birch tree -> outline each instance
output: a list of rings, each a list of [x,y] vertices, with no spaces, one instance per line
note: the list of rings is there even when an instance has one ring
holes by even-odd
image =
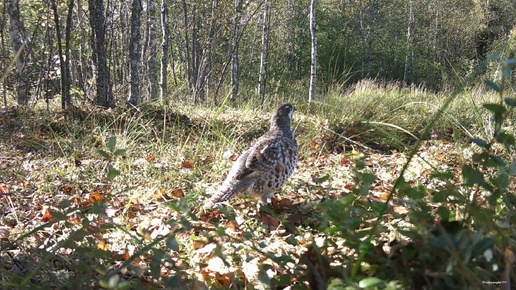
[[[261,48],[260,65],[259,72],[258,89],[258,93],[260,97],[261,103],[262,104],[264,103],[265,95],[265,89],[267,78],[267,69],[266,64],[268,52],[268,39],[269,33],[270,19],[272,0],[265,0],[265,6],[263,18],[262,38],[261,43]]]
[[[150,86],[149,91],[150,99],[154,100],[158,99],[158,91],[159,87],[158,82],[157,52],[157,27],[156,23],[157,5],[156,0],[149,0],[148,3],[148,47],[149,51],[148,60],[146,63],[148,67],[149,82]]]
[[[233,30],[231,46],[232,47],[231,62],[231,85],[232,89],[231,98],[232,101],[236,101],[238,95],[239,85],[240,70],[239,61],[239,52],[238,45],[240,25],[240,21],[242,6],[242,0],[234,0],[234,15],[232,20],[233,22]]]
[[[26,62],[25,61],[25,53],[26,43],[23,36],[25,30],[24,25],[20,17],[20,13],[19,0],[11,0],[7,8],[10,19],[10,24],[9,33],[12,47],[14,54],[16,74],[16,92],[18,105],[22,106],[26,106],[28,102],[29,84]]]
[[[317,43],[316,26],[315,11],[316,13],[317,0],[311,0],[310,5],[310,16],[309,14],[310,21],[311,47],[311,55],[310,74],[310,78],[309,93],[308,100],[310,104],[313,100],[315,95],[316,82],[317,70]]]
[[[407,43],[406,49],[405,62],[404,66],[403,83],[404,85],[408,85],[408,77],[411,58],[412,44],[413,38],[414,17],[413,8],[413,4],[412,0],[409,1],[408,10],[408,19],[406,39]]]
[[[135,106],[138,104],[139,100],[140,76],[139,78],[139,64],[141,49],[140,41],[141,29],[141,21],[140,19],[142,8],[141,0],[132,0],[131,17],[131,34],[129,50],[130,65],[131,73],[130,71],[131,78],[129,104],[131,106]]]

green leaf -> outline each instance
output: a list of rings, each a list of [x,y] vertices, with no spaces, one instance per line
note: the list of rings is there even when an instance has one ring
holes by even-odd
[[[319,178],[315,178],[314,181],[315,183],[320,184],[330,179],[330,175],[326,174],[328,175],[325,175]]]
[[[358,286],[361,288],[367,288],[384,285],[385,284],[384,281],[378,278],[374,277],[369,277],[364,279],[363,279],[359,282]]]
[[[172,250],[175,251],[179,251],[179,246],[175,237],[173,236],[171,236],[167,238],[166,242],[167,248]]]
[[[502,74],[503,78],[508,79],[510,79],[512,75],[512,71],[510,67],[506,66],[505,65],[502,69]]]
[[[483,174],[479,171],[473,168],[469,165],[465,165],[462,170],[462,173],[466,183],[470,185],[479,184],[481,185],[486,183]]]
[[[516,99],[514,98],[505,98],[505,100],[504,98],[505,102],[508,106],[515,107],[516,105]]]
[[[116,136],[111,136],[108,140],[106,146],[108,148],[112,151],[113,151],[116,145]]]
[[[504,167],[505,166],[505,162],[500,156],[494,155],[489,155],[491,161],[492,160],[495,164],[496,166],[500,166]]]
[[[125,149],[118,149],[112,154],[115,156],[120,156],[125,154],[127,150]]]
[[[496,139],[499,143],[503,144],[509,151],[511,145],[514,146],[515,144],[515,139],[513,135],[506,133],[502,132],[496,135]]]
[[[509,167],[508,174],[512,176],[515,176],[516,174],[516,159],[514,159],[511,163]]]
[[[486,58],[489,60],[494,61],[500,61],[501,59],[501,57],[495,54],[487,54]]]
[[[509,67],[515,66],[516,64],[516,59],[508,59],[506,60],[505,60],[503,64]]]
[[[364,173],[361,177],[362,182],[366,184],[372,184],[376,179],[376,175],[368,173]]]
[[[442,202],[446,200],[449,194],[450,193],[446,190],[441,190],[443,191],[439,191],[435,192],[432,198],[433,202]]]
[[[452,173],[448,172],[431,172],[429,176],[432,179],[439,179],[444,181],[445,180],[450,180],[454,178],[454,176]]]
[[[492,239],[490,236],[479,241],[473,245],[472,253],[472,257],[477,257],[477,256],[482,254],[488,249],[493,247],[494,243],[493,237]]]
[[[100,155],[106,159],[109,160],[111,159],[111,157],[110,153],[107,152],[101,149],[98,150],[99,155]]]
[[[489,87],[495,91],[497,92],[501,92],[501,88],[495,83],[492,81],[488,80],[484,80],[484,83]]]
[[[153,251],[154,253],[150,262],[150,268],[151,276],[157,279],[158,278],[160,277],[160,268],[162,260],[163,260],[164,254],[161,250],[154,249]]]
[[[107,178],[111,180],[118,176],[121,172],[117,169],[114,167],[110,165],[108,168]]]
[[[340,200],[340,203],[344,205],[348,205],[349,204],[355,200],[356,196],[352,194],[346,194],[348,195],[343,195]]]
[[[170,277],[167,282],[166,285],[170,288],[174,288],[178,286],[180,282],[180,279],[178,275],[177,275]]]
[[[483,107],[492,112],[496,114],[502,114],[506,112],[506,109],[503,105],[490,103],[485,103],[487,104],[483,104]]]
[[[449,220],[450,215],[450,211],[449,207],[445,206],[440,206],[437,211],[442,220],[446,221]]]
[[[488,148],[490,147],[489,142],[488,144],[485,140],[478,138],[470,138],[470,141],[483,148],[489,149]]]

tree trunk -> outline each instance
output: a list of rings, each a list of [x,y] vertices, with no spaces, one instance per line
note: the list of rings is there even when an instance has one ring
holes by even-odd
[[[92,31],[93,61],[97,71],[96,80],[97,94],[96,101],[97,105],[107,108],[114,106],[114,101],[111,89],[111,82],[110,73],[107,64],[107,50],[105,44],[105,25],[103,0],[88,0],[88,5],[90,17],[90,23]]]
[[[208,42],[206,46],[206,51],[205,55],[206,57],[206,61],[204,77],[204,87],[205,99],[209,97],[211,86],[211,79],[213,67],[213,54],[214,42],[215,38],[214,36],[216,24],[216,11],[218,4],[218,0],[212,0],[211,11],[211,17],[208,30]],[[214,95],[214,101],[217,102],[217,96]]]
[[[7,56],[7,51],[5,43],[5,39],[4,30],[6,23],[6,5],[4,4],[2,8],[2,17],[0,20],[0,32],[1,54],[2,59],[6,60]],[[2,93],[4,105],[5,106],[7,107],[7,78],[3,77],[2,80]],[[1,71],[5,73],[7,68],[6,65],[4,60],[3,65]]]
[[[65,50],[64,73],[66,77],[67,82],[64,83],[64,93],[65,91],[64,106],[66,107],[70,107],[72,102],[70,93],[71,91],[72,79],[71,75],[70,62],[71,40],[71,34],[73,15],[74,0],[70,0],[68,4],[68,8],[66,24],[65,33]]]
[[[140,19],[142,8],[141,0],[132,0],[131,17],[131,34],[129,50],[130,66],[131,83],[130,88],[130,96],[128,102],[129,107],[138,105],[139,100],[140,79],[139,72],[139,64],[141,49],[140,41],[141,27],[141,21]]]
[[[266,63],[268,52],[268,40],[270,20],[271,8],[272,4],[272,0],[265,0],[265,9],[263,19],[262,38],[261,43],[262,47],[261,52],[259,73],[258,88],[258,93],[260,97],[261,103],[263,105],[265,98],[265,89],[267,78]]]
[[[234,4],[235,12],[233,19],[233,35],[231,45],[232,49],[231,62],[231,85],[232,89],[231,98],[232,102],[236,101],[238,95],[240,70],[239,63],[238,44],[240,25],[240,21],[242,5],[242,0],[235,0]]]
[[[161,7],[161,24],[162,32],[161,55],[161,59],[160,82],[160,102],[162,103],[168,99],[166,99],[167,93],[167,88],[168,68],[167,70],[168,62],[169,45],[170,33],[168,21],[168,4],[166,0],[162,0]]]
[[[406,87],[408,85],[409,71],[411,58],[411,54],[413,37],[414,18],[413,9],[413,4],[412,0],[410,0],[409,3],[408,11],[408,15],[407,36],[406,34],[407,40],[406,52],[404,68],[403,83]]]
[[[57,7],[56,0],[52,0],[51,2],[54,15],[54,19],[56,35],[57,40],[58,54],[60,66],[61,76],[60,81],[61,79],[61,107],[63,111],[69,103],[67,101],[70,97],[70,91],[68,90],[69,86],[67,86],[68,82],[65,66],[65,62],[63,50],[61,29],[60,28],[60,24],[59,15]]]
[[[188,8],[185,0],[182,1],[183,6],[184,26],[184,34],[185,50],[184,48],[185,53],[186,73],[186,77],[189,89],[190,88],[192,87],[192,72],[190,58],[190,52],[189,41],[188,32],[189,28],[188,19]]]
[[[310,22],[311,44],[311,54],[310,77],[310,83],[308,101],[310,104],[313,100],[315,95],[316,84],[317,66],[317,46],[316,23],[315,14],[316,12],[317,0],[311,0],[310,9]]]
[[[192,60],[192,88],[194,95],[194,101],[196,102],[203,101],[204,95],[203,96],[202,77],[202,65],[201,67],[202,59],[202,55],[199,42],[198,35],[198,31],[201,26],[200,23],[200,18],[198,15],[197,6],[194,2],[192,9],[192,53],[191,51]]]
[[[23,35],[25,29],[20,17],[19,0],[10,0],[8,7],[8,12],[10,19],[10,30],[9,30],[12,49],[13,49],[15,62],[16,74],[16,85],[17,103],[21,106],[26,106],[28,102],[29,84],[26,64],[25,59],[25,52],[26,44]]]
[[[147,63],[148,67],[148,72],[150,87],[149,95],[151,100],[157,100],[159,96],[158,72],[157,59],[157,27],[156,23],[157,5],[156,0],[148,0],[148,19],[149,23],[148,28],[148,40],[149,54]]]

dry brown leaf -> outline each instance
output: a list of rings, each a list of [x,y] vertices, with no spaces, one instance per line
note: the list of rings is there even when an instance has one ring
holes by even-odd
[[[227,223],[226,224],[226,228],[230,230],[232,232],[236,232],[238,227],[237,222],[234,220],[232,220]]]
[[[319,148],[319,144],[313,140],[312,140],[310,144],[310,147],[313,149],[317,149]]]
[[[275,230],[279,227],[280,223],[281,222],[277,219],[268,214],[264,213],[259,216],[259,217],[261,221],[269,227],[269,230]]]
[[[181,167],[184,168],[189,169],[193,169],[195,167],[194,164],[193,160],[189,159],[185,159],[182,163]]]
[[[81,225],[82,223],[81,219],[79,219],[77,215],[72,215],[74,216],[71,216],[67,219],[71,222],[77,225]]]
[[[45,206],[42,211],[43,216],[42,219],[43,222],[47,222],[53,220],[53,216],[51,214],[49,210],[49,207]]]
[[[204,165],[210,164],[213,160],[213,157],[212,156],[208,156],[204,158],[202,162],[203,162],[203,166]]]
[[[303,218],[303,214],[302,214],[298,212],[290,215],[289,215],[288,219],[293,225],[297,225]]]
[[[4,184],[1,184],[0,187],[0,194],[8,194],[9,192],[9,186]]]
[[[344,157],[340,159],[339,164],[343,166],[343,165],[347,165],[352,164],[353,161],[350,158]]]
[[[66,193],[64,194],[68,194],[71,193],[74,189],[73,187],[68,185],[65,185],[60,188],[61,192]]]
[[[179,188],[180,189],[176,189],[171,192],[172,196],[177,197],[182,197],[184,196],[184,192],[183,189]]]
[[[384,193],[379,195],[378,198],[383,201],[386,201],[390,195],[390,192],[386,192]]]
[[[216,275],[216,279],[220,285],[228,290],[231,285],[232,284],[231,279],[229,274],[220,274],[217,272],[214,274]]]
[[[202,248],[208,244],[209,242],[207,238],[203,237],[196,240],[194,240],[192,245],[195,251],[196,250]]]
[[[149,153],[146,157],[146,159],[148,162],[152,162],[156,160],[154,159],[156,159],[154,155],[150,154]]]
[[[196,141],[197,139],[197,138],[191,135],[188,137],[188,142],[191,143]]]
[[[154,195],[155,199],[159,201],[163,200],[168,199],[168,195],[167,197],[166,193],[164,189],[157,189],[154,191]]]
[[[129,259],[130,257],[130,255],[128,249],[119,249],[118,251],[114,251],[112,257],[114,259],[120,261],[125,261]]]
[[[106,239],[101,239],[98,244],[97,247],[97,248],[101,250],[108,251],[109,249],[109,245],[107,243]]]
[[[90,195],[90,199],[92,199],[94,201],[100,201],[105,199],[105,197],[103,193],[99,190],[97,190],[93,191]]]

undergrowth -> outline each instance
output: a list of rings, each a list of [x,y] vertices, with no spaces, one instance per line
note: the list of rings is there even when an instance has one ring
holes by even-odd
[[[512,98],[505,78],[503,83],[486,82],[494,94],[475,87],[452,94],[434,93],[415,87],[403,88],[392,84],[367,81],[346,89],[337,88],[310,106],[295,98],[294,128],[300,149],[301,159],[295,174],[264,211],[258,211],[252,198],[239,197],[214,212],[201,212],[202,202],[221,182],[236,156],[267,129],[269,112],[274,105],[270,99],[261,107],[250,101],[241,103],[239,108],[223,105],[176,105],[168,108],[145,103],[136,110],[104,111],[81,109],[58,112],[12,108],[1,110],[0,150],[1,249],[0,286],[6,289],[141,289],[175,288],[192,289],[236,288],[255,289],[354,289],[358,288],[407,289],[484,289],[497,285],[513,285],[514,239],[515,176]],[[502,64],[511,67],[511,60]]]

